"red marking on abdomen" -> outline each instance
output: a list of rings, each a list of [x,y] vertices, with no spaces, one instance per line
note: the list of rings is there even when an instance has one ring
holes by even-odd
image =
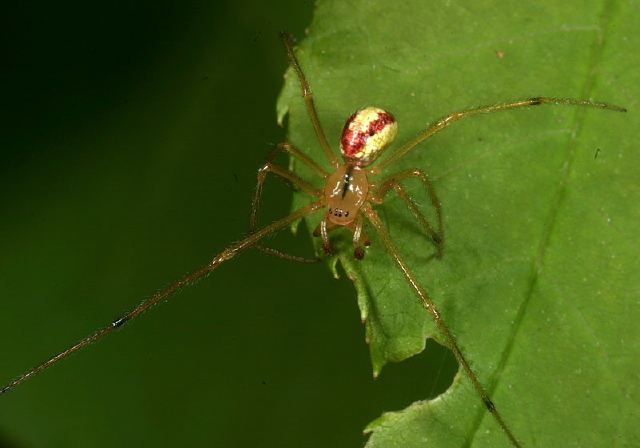
[[[355,157],[365,146],[370,137],[375,135],[387,126],[395,122],[394,117],[389,113],[379,113],[378,118],[368,123],[368,127],[360,126],[355,126],[355,129],[351,129],[351,125],[360,111],[356,111],[347,121],[343,130],[341,140],[341,147],[345,156],[350,157]],[[361,122],[356,124],[362,125]]]

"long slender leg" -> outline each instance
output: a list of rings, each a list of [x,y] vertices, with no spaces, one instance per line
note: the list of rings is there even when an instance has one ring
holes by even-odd
[[[329,178],[329,173],[321,167],[311,158],[302,152],[295,146],[288,142],[281,142],[276,148],[269,156],[266,161],[272,161],[279,152],[280,150],[284,150],[305,164],[317,174],[324,179]]]
[[[430,235],[437,246],[438,254],[438,258],[442,258],[443,244],[443,225],[441,208],[441,204],[433,187],[427,175],[423,170],[417,169],[411,169],[387,177],[378,182],[373,183],[373,187],[378,189],[376,193],[371,200],[375,203],[382,203],[388,191],[393,188],[396,192],[405,202],[411,211],[425,229]],[[429,223],[414,201],[413,201],[400,181],[407,179],[416,177],[421,180],[430,197],[432,204],[435,208],[438,222],[438,230],[436,231]]]
[[[262,194],[262,190],[264,182],[268,173],[272,173],[289,181],[300,188],[312,197],[321,197],[322,191],[316,188],[290,171],[270,162],[266,162],[258,171],[258,182],[254,196],[254,204],[258,204]],[[257,220],[257,212],[258,206],[253,206],[250,221],[250,227],[255,228]]]
[[[257,184],[254,196],[250,218],[250,229],[251,233],[256,227],[257,223],[257,216],[264,183],[267,173],[271,172],[286,179],[302,189],[313,197],[318,197],[322,194],[321,191],[302,179],[298,176],[290,171],[276,165],[272,162],[281,150],[285,150],[300,160],[324,178],[328,177],[328,173],[321,168],[312,160],[301,152],[294,146],[286,142],[282,142],[268,156],[265,163],[259,170],[257,176]]]
[[[271,172],[282,177],[301,188],[313,197],[319,197],[321,192],[293,173],[272,163],[279,151],[284,150],[298,158],[324,178],[329,175],[313,161],[288,142],[284,142],[279,144],[277,148],[272,151],[264,165],[259,169],[257,177],[257,184],[251,209],[249,230],[251,234],[257,226],[257,217],[264,184],[267,174]],[[290,260],[302,262],[318,262],[319,258],[312,259],[288,254],[279,251],[256,243],[254,247],[266,253]]]
[[[626,112],[626,109],[598,102],[542,97],[537,97],[528,99],[514,101],[459,111],[448,115],[439,119],[396,150],[371,170],[377,173],[383,172],[386,168],[422,141],[440,131],[456,121],[474,115],[483,114],[520,107],[541,105],[544,104],[556,104],[586,106],[603,108],[615,111]]]
[[[1,389],[0,394],[4,394],[63,358],[119,328],[129,321],[141,314],[160,301],[212,271],[226,261],[232,258],[245,249],[252,246],[265,237],[289,225],[307,215],[317,211],[325,207],[323,201],[315,201],[301,208],[287,216],[259,230],[240,241],[232,245],[216,256],[206,265],[182,278],[146,300],[136,307],[100,330],[59,353],[20,377]]]
[[[317,137],[328,160],[333,168],[337,168],[340,164],[336,155],[332,152],[318,116],[317,111],[310,86],[294,52],[293,45],[293,37],[287,32],[283,31],[280,35],[286,50],[289,59],[299,79],[303,98],[315,131]]]
[[[481,397],[486,407],[507,435],[512,443],[516,448],[521,446],[504,422],[501,416],[482,385],[468,363],[465,358],[443,320],[433,301],[420,284],[402,257],[396,246],[393,242],[386,228],[375,211],[369,204],[365,204],[362,209],[363,212],[376,229],[396,265],[402,272],[409,284],[421,301],[424,308],[428,311],[440,330],[457,359],[469,377],[474,387]]]

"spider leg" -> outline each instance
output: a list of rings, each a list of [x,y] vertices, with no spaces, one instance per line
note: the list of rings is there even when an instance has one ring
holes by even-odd
[[[211,260],[208,264],[189,274],[160,291],[100,330],[62,351],[4,387],[0,391],[0,395],[6,393],[63,358],[117,329],[144,312],[157,303],[165,299],[173,293],[192,283],[209,273],[247,248],[252,247],[258,242],[267,236],[287,226],[300,219],[325,207],[324,201],[319,200],[308,204],[285,217],[253,233],[244,239],[230,246]]]
[[[383,202],[386,195],[391,188],[395,190],[397,195],[402,198],[410,210],[431,237],[437,248],[437,257],[441,259],[443,251],[443,226],[441,204],[427,174],[423,170],[417,169],[411,169],[387,177],[378,182],[373,183],[373,187],[378,189],[371,199],[372,202],[379,204]],[[436,231],[407,192],[405,188],[400,182],[410,178],[419,178],[422,182],[429,195],[433,206],[436,212],[438,224],[438,230]]]
[[[443,117],[439,119],[397,149],[370,171],[376,174],[381,172],[390,165],[397,160],[422,141],[440,131],[456,121],[470,116],[489,113],[497,111],[506,110],[514,108],[547,104],[575,105],[582,106],[597,107],[626,113],[626,109],[598,102],[542,97],[536,97],[527,99],[514,101],[492,105],[458,111]]]
[[[287,152],[305,164],[317,174],[324,179],[329,178],[329,173],[321,167],[311,158],[302,152],[295,146],[288,142],[282,142],[275,148],[266,160],[272,162],[277,154],[282,150]]]
[[[249,230],[251,235],[257,225],[257,217],[264,184],[266,177],[269,172],[273,173],[298,186],[313,197],[320,197],[320,191],[290,171],[274,164],[273,161],[278,153],[282,150],[286,151],[293,155],[319,174],[325,178],[328,174],[312,160],[302,153],[294,146],[286,142],[282,142],[269,155],[264,165],[259,169],[257,177],[257,184],[251,209]],[[311,259],[287,254],[274,249],[257,244],[254,247],[266,253],[294,261],[305,262],[318,262],[318,258]]]
[[[396,265],[401,271],[411,287],[422,303],[423,306],[429,313],[443,335],[458,361],[465,371],[470,379],[474,387],[481,397],[485,405],[489,411],[509,438],[514,446],[519,448],[520,445],[504,422],[501,416],[474,372],[471,368],[444,322],[443,318],[430,297],[420,284],[414,274],[409,268],[392,239],[386,227],[379,217],[376,211],[371,208],[370,204],[366,203],[362,208],[362,211],[376,229],[390,255]]]
[[[336,155],[332,152],[320,121],[318,115],[313,96],[309,83],[298,61],[293,48],[293,36],[284,30],[280,35],[286,50],[288,58],[294,69],[300,82],[303,98],[317,137],[328,160],[333,168],[337,168],[340,164]]]

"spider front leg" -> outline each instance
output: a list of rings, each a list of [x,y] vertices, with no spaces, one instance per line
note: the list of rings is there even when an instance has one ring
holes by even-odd
[[[204,276],[249,247],[255,247],[259,241],[285,227],[290,225],[306,216],[318,211],[325,207],[323,199],[310,203],[273,223],[254,232],[242,240],[228,247],[222,252],[217,255],[206,265],[188,274],[142,302],[137,306],[106,326],[53,356],[49,359],[16,379],[0,389],[0,395],[4,394],[17,387],[24,382],[71,354],[111,333],[143,313],[157,303],[167,299],[171,295]]]
[[[377,189],[377,193],[373,194],[370,200],[378,205],[384,202],[386,195],[392,187],[398,196],[403,200],[416,218],[431,237],[436,245],[438,258],[442,258],[443,248],[443,228],[441,204],[433,187],[426,173],[420,169],[411,169],[387,177],[378,182],[372,183],[372,189]],[[436,231],[407,192],[405,188],[400,182],[410,178],[419,178],[422,182],[430,197],[431,202],[436,212],[438,229]]]
[[[281,177],[300,188],[313,197],[319,197],[321,192],[292,172],[273,163],[273,161],[278,153],[283,150],[300,160],[320,176],[324,178],[329,175],[324,170],[311,159],[300,151],[294,146],[287,142],[282,142],[269,155],[264,165],[258,170],[257,179],[257,183],[251,210],[249,230],[251,235],[257,227],[257,217],[264,183],[269,172],[273,173]],[[315,262],[320,260],[300,257],[283,253],[274,249],[257,244],[254,247],[266,253],[294,261],[307,262]]]
[[[440,312],[431,298],[422,286],[400,253],[389,233],[376,211],[372,209],[369,203],[365,203],[361,212],[366,216],[378,233],[386,249],[416,295],[420,300],[425,310],[430,314],[462,368],[466,372],[474,387],[480,396],[485,406],[511,441],[512,445],[517,448],[521,446],[505,422],[472,368],[469,364],[444,321]]]
[[[327,139],[318,115],[310,85],[299,63],[293,47],[293,36],[284,30],[280,35],[288,57],[291,64],[299,80],[301,89],[302,96],[315,132],[322,149],[333,168],[337,168],[340,164],[339,160],[332,151]]]

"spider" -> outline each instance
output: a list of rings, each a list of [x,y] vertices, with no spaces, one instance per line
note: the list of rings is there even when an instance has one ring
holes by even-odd
[[[597,107],[622,112],[626,109],[597,102],[539,97],[497,104],[454,112],[439,119],[380,161],[378,157],[390,146],[397,134],[397,123],[392,113],[377,107],[366,107],[355,112],[347,120],[340,138],[341,161],[330,147],[318,115],[309,83],[295,55],[292,35],[284,31],[281,36],[287,55],[300,83],[303,99],[317,138],[331,168],[329,172],[289,142],[279,144],[259,170],[250,219],[250,233],[246,238],[228,247],[205,265],[162,290],[108,325],[59,353],[15,380],[0,390],[0,394],[6,393],[65,357],[122,326],[168,296],[213,270],[245,249],[253,247],[284,258],[307,261],[260,245],[262,239],[310,214],[322,211],[322,219],[313,234],[321,239],[324,252],[330,255],[334,250],[328,233],[343,227],[351,231],[354,258],[362,260],[371,241],[364,228],[365,220],[374,228],[394,263],[434,321],[488,410],[514,446],[520,445],[464,356],[434,303],[404,259],[374,207],[382,204],[391,190],[404,202],[434,244],[437,258],[443,257],[443,224],[441,204],[427,174],[418,168],[391,174],[384,174],[392,164],[424,140],[458,120],[475,115],[520,107],[547,104],[559,104]],[[285,179],[315,199],[285,217],[257,230],[257,217],[264,183],[269,173]],[[274,164],[275,155],[283,151],[304,164],[323,180],[324,188],[317,188],[291,171]],[[437,219],[435,225],[430,223],[404,187],[402,182],[412,178],[418,179],[428,194]]]

